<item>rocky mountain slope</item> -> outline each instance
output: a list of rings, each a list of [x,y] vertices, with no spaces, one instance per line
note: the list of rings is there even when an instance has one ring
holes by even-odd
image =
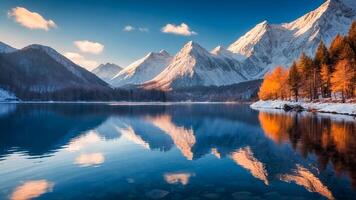
[[[97,67],[91,71],[93,73],[103,80],[107,82],[111,80],[114,76],[120,72],[123,68],[115,64],[111,63],[107,63],[105,64],[101,64]]]
[[[157,88],[165,90],[177,89],[180,88],[198,86],[207,86],[216,85],[214,86],[228,85],[246,80],[243,74],[240,72],[238,62],[230,58],[212,54],[195,42],[190,41],[184,45],[184,46],[175,56],[169,64],[163,71],[150,81],[146,82],[144,85],[145,88]]]
[[[167,64],[171,61],[172,57],[165,50],[161,50],[159,53],[151,52],[144,57],[134,62],[127,67],[126,67],[117,74],[110,80],[108,81],[112,86],[117,87],[121,87],[131,85],[136,85],[141,84],[152,79],[166,68]]]
[[[92,89],[99,88],[107,88],[107,84],[96,76],[85,69],[77,65],[50,47],[39,45],[31,45],[11,53],[4,53],[0,54],[0,85],[6,88],[10,88],[14,90],[18,89],[36,92],[49,92],[61,89],[70,88],[88,88]]]
[[[250,79],[260,78],[267,72],[271,70],[278,65],[288,66],[304,52],[312,56],[321,40],[328,46],[337,34],[346,34],[353,20],[356,20],[356,3],[350,0],[328,0],[316,9],[289,23],[275,25],[265,21],[258,24],[251,30],[237,40],[228,47],[229,51],[245,59],[240,59],[244,69],[248,71],[250,75]]]

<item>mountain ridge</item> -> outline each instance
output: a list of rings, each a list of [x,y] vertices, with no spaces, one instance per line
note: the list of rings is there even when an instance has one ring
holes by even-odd
[[[216,85],[218,86],[231,84],[240,82],[246,78],[237,71],[237,67],[231,63],[229,63],[230,59],[212,54],[206,50],[197,43],[189,40],[174,57],[165,70],[160,73],[153,79],[145,83],[142,87],[152,89],[158,88],[164,90],[169,90],[184,87],[189,87],[201,85],[204,86]]]
[[[153,78],[162,71],[163,71],[172,58],[167,51],[163,50],[157,53],[153,52],[148,53],[147,55],[142,58],[135,61],[116,74],[116,75],[107,82],[114,87],[124,87],[130,85],[138,85],[143,83]]]
[[[0,68],[2,72],[0,79],[0,85],[16,90],[21,90],[25,89],[29,91],[38,92],[50,92],[67,88],[107,88],[109,85],[85,69],[75,64],[52,48],[45,46],[34,44],[15,51],[10,53],[0,54]]]
[[[106,82],[107,82],[110,80],[118,73],[123,69],[122,67],[117,65],[113,63],[104,63],[106,64],[101,64],[97,67],[90,71],[94,74]]]

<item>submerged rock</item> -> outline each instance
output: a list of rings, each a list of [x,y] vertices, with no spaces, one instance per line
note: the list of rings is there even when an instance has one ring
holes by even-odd
[[[284,104],[283,106],[283,110],[287,112],[289,111],[293,111],[300,112],[304,110],[304,108],[302,106],[298,105],[292,105]]]

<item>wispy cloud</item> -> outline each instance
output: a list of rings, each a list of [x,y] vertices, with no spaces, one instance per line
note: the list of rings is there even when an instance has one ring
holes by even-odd
[[[139,27],[137,28],[133,26],[129,25],[128,25],[124,27],[123,30],[125,32],[131,32],[137,30],[141,32],[149,32],[149,29],[146,27]]]
[[[48,31],[50,28],[54,28],[57,27],[57,26],[54,21],[50,20],[51,19],[47,20],[38,13],[34,12],[32,12],[23,7],[15,7],[17,8],[13,8],[8,12],[8,16],[14,18],[15,21],[21,25],[27,28],[32,29],[40,29]]]
[[[135,29],[133,26],[129,25],[125,26],[123,29],[123,31],[128,32],[134,31]]]
[[[67,52],[63,55],[72,61],[76,64],[85,68],[90,71],[99,65],[98,64],[96,61],[87,59],[85,57],[78,53],[72,52]]]
[[[145,27],[139,27],[138,30],[142,32],[149,32],[149,29]]]
[[[83,41],[75,41],[74,43],[77,48],[81,51],[85,53],[100,54],[104,49],[104,45],[101,44],[97,42],[94,42],[86,40],[81,40]]]
[[[196,35],[198,34],[194,31],[190,30],[190,28],[187,24],[183,23],[179,24],[181,25],[170,24],[166,24],[163,28],[162,26],[161,32],[166,33],[168,33],[173,34],[187,36]]]

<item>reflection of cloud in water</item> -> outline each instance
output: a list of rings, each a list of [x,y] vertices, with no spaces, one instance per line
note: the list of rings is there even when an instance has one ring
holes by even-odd
[[[100,165],[100,164],[104,163],[105,159],[104,155],[101,153],[92,153],[90,154],[81,154],[76,158],[75,163],[76,164],[83,167],[92,166]]]
[[[231,158],[239,165],[246,169],[256,178],[262,180],[267,186],[269,183],[267,178],[268,174],[267,171],[263,163],[258,160],[254,157],[253,153],[249,147],[245,147],[236,151],[231,154]]]
[[[78,151],[86,147],[87,145],[95,143],[101,141],[101,139],[97,132],[93,131],[90,131],[84,135],[81,136],[77,138],[75,138],[70,142],[66,148],[67,151],[73,152]]]
[[[151,149],[150,148],[149,144],[142,139],[139,135],[137,135],[131,126],[127,126],[126,128],[121,128],[115,127],[117,131],[119,131],[125,138],[134,143],[142,146],[147,149]]]
[[[148,120],[152,122],[154,125],[162,130],[171,137],[175,144],[181,151],[185,157],[189,160],[193,160],[193,153],[191,149],[192,147],[196,142],[196,140],[192,129],[186,129],[183,127],[179,127],[175,125],[172,121],[171,116],[167,115],[161,115],[163,116],[148,118]]]
[[[179,173],[166,173],[164,176],[165,181],[170,184],[175,184],[179,183],[183,185],[187,185],[189,182],[190,176],[191,178],[194,174],[183,172]]]
[[[289,183],[290,182],[294,182],[298,185],[302,186],[307,190],[311,192],[316,192],[329,199],[334,199],[334,198],[330,190],[312,173],[307,169],[299,165],[297,165],[297,169],[295,170],[293,175],[285,174],[286,175],[281,175],[281,180]]]
[[[17,187],[14,191],[11,196],[11,200],[29,200],[40,196],[45,193],[53,191],[52,190],[54,185],[55,184],[46,180],[31,180],[33,181],[28,181]]]

